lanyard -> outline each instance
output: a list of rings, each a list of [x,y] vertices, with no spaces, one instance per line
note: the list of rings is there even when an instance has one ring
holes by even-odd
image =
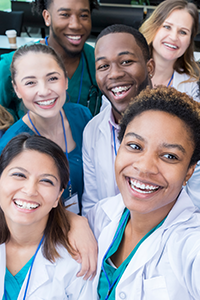
[[[63,116],[61,110],[60,113],[62,125],[64,138],[66,151],[66,156],[69,162],[68,156],[67,145],[67,143],[66,133],[65,129]],[[36,133],[40,136],[41,136],[40,132],[37,129],[33,123],[29,113],[30,112],[29,110],[27,114],[29,119],[29,120]],[[72,192],[72,188],[71,179],[69,178],[68,186],[69,196],[71,199]]]
[[[83,52],[81,52],[82,66],[81,76],[79,90],[78,98],[77,103],[81,102],[80,101],[82,86],[83,81],[84,67],[84,61]],[[48,47],[49,46],[48,42],[48,38],[46,35],[45,39],[45,43]],[[68,93],[67,96],[68,98]]]
[[[113,138],[114,144],[114,148],[115,154],[117,157],[117,152],[116,143],[115,134],[115,130],[114,126],[112,126]]]
[[[167,87],[169,87],[172,81],[174,76],[174,71],[167,85]]]
[[[23,299],[24,300],[26,299],[27,292],[30,280],[31,275],[34,262],[37,254],[40,248],[44,238],[44,236],[43,236],[39,244],[33,257],[31,265],[29,270],[28,277],[25,290],[24,294]],[[5,283],[4,281],[4,294],[5,300],[7,300],[6,288]]]
[[[103,258],[102,265],[101,267],[104,273],[109,286],[108,292],[106,297],[105,300],[107,300],[112,290],[112,289],[119,278],[121,274],[119,274],[112,284],[110,282],[108,276],[104,267],[104,262],[108,253],[113,245],[119,234],[121,229],[129,216],[130,212],[131,211],[127,210],[125,217],[123,221],[117,231],[113,239],[111,244],[110,245]]]

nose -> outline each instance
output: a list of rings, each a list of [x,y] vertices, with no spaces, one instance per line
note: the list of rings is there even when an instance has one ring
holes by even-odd
[[[114,65],[111,65],[109,72],[109,79],[118,79],[124,76],[124,71],[116,64],[112,64]]]
[[[82,26],[78,16],[74,15],[72,15],[69,20],[68,28],[69,27],[71,29],[77,29],[75,30],[81,29]]]
[[[174,30],[171,30],[170,34],[170,38],[173,40],[177,40],[178,33],[176,29],[172,29]]]
[[[35,181],[31,179],[27,179],[25,182],[22,190],[24,194],[25,193],[28,196],[30,197],[37,196],[38,192],[37,191],[37,185]]]
[[[153,153],[147,152],[145,153],[139,157],[138,157],[137,161],[134,161],[133,166],[138,172],[138,174],[142,176],[145,175],[154,175],[158,174],[159,171],[157,159],[151,154]]]
[[[38,91],[38,95],[42,97],[44,97],[50,94],[50,90],[47,82],[43,82],[39,84]]]

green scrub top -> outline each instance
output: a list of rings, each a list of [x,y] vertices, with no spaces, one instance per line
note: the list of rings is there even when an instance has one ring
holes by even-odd
[[[12,275],[6,267],[5,279],[6,291],[6,295],[8,300],[17,300],[18,297],[22,286],[28,272],[32,262],[33,256],[24,266],[15,276]],[[2,300],[5,300],[5,297],[3,296]]]
[[[118,268],[113,268],[115,267],[111,266],[108,260],[118,249],[120,245],[126,226],[130,216],[130,212],[127,216],[127,212],[128,210],[129,209],[125,208],[116,231],[117,232],[121,226],[119,233],[117,237],[116,238],[116,233],[114,239],[115,239],[113,244],[109,250],[103,262],[104,268],[111,284],[115,281],[116,281],[114,285],[109,294],[108,300],[115,300],[115,291],[116,287],[120,280],[129,263],[141,244],[142,244],[145,239],[149,237],[152,233],[162,225],[165,219],[163,220],[156,226],[147,233],[139,242],[135,247],[130,254],[126,259]],[[108,293],[109,289],[109,287],[108,282],[104,273],[102,269],[100,274],[98,287],[97,292],[98,290],[99,299],[105,299]],[[122,223],[124,222],[123,226],[122,227],[121,227]]]

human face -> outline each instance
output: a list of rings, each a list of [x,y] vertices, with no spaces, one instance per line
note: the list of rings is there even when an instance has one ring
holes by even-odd
[[[115,167],[117,184],[121,193],[126,207],[131,211],[137,214],[144,215],[150,214],[157,215],[161,214],[164,218],[173,206],[179,194],[183,184],[190,178],[195,166],[188,168],[194,149],[193,143],[191,139],[189,130],[186,126],[184,122],[177,117],[161,111],[155,111],[151,110],[142,113],[134,118],[128,125],[123,139],[117,155]]]
[[[96,79],[98,85],[103,94],[108,98],[112,105],[114,115],[117,122],[121,116],[121,114],[126,109],[131,99],[135,97],[144,88],[149,84],[148,73],[154,73],[154,64],[152,59],[146,64],[142,51],[131,34],[127,33],[112,33],[107,35],[106,35],[99,39],[96,45],[95,51]]]
[[[48,10],[44,10],[43,15],[44,19],[47,26],[50,26],[50,34],[49,38],[56,50],[60,53],[64,52],[66,54],[73,57],[79,55],[83,48],[85,42],[89,36],[91,31],[91,20],[90,5],[89,0],[53,0]]]
[[[156,62],[156,58],[159,57],[162,59],[169,61],[174,62],[185,53],[190,44],[192,29],[193,23],[193,19],[191,15],[184,9],[178,10],[173,11],[165,20],[161,27],[158,30],[153,41],[153,56]]]
[[[0,205],[4,213],[8,226],[17,225],[35,226],[37,225],[41,228],[45,229],[49,213],[51,209],[57,206],[60,197],[62,193],[60,190],[60,179],[57,168],[53,159],[49,155],[33,150],[25,150],[14,158],[4,170],[0,178]]]
[[[19,98],[22,98],[24,104],[27,109],[41,117],[47,118],[51,118],[57,115],[61,109],[64,104],[66,99],[67,79],[66,79],[63,71],[54,58],[49,54],[29,52],[25,55],[17,59],[15,64],[16,72],[14,87],[16,93]]]

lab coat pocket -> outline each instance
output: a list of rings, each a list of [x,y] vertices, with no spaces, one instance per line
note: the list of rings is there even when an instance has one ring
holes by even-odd
[[[149,279],[147,279],[143,281],[144,285],[143,284],[144,290],[144,300],[170,300],[167,290],[167,289],[164,277],[163,276],[160,276]]]

